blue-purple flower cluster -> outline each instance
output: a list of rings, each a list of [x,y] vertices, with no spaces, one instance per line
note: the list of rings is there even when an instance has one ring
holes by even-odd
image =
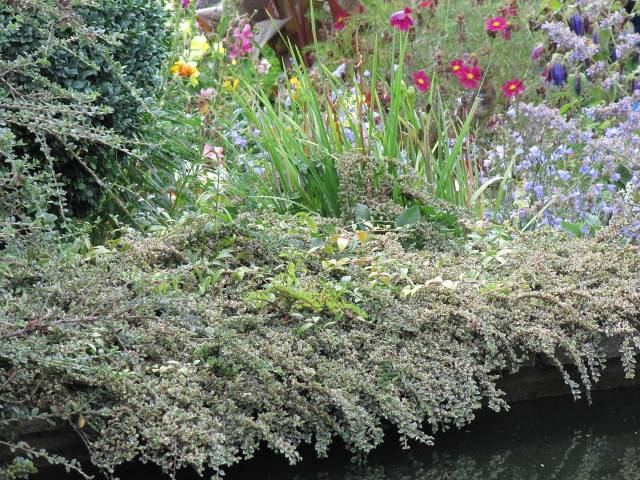
[[[505,142],[488,153],[484,166],[489,168],[486,176],[501,175],[511,171],[511,179],[499,213],[521,227],[525,225],[580,228],[585,234],[606,223],[612,215],[635,205],[640,197],[640,162],[635,160],[640,157],[640,94],[632,94],[603,107],[584,108],[579,115],[568,118],[555,109],[545,105],[520,104],[514,116],[512,129]]]

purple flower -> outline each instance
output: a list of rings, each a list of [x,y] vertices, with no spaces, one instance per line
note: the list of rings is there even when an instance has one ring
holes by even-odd
[[[545,47],[543,43],[538,43],[532,50],[530,55],[530,59],[532,60],[536,60],[540,59],[545,50]]]
[[[569,19],[569,27],[573,33],[579,36],[583,36],[585,33],[585,23],[581,15],[577,14],[573,14]]]
[[[558,170],[557,174],[558,176],[561,180],[566,181],[570,179],[571,177],[570,173],[568,171],[564,170]]]
[[[566,84],[567,78],[567,72],[566,67],[559,63],[554,63],[551,67],[548,74],[548,81],[552,82],[555,86],[562,86]]]
[[[535,185],[533,189],[537,200],[540,200],[543,196],[543,194],[544,190],[542,185],[538,184],[536,185]]]
[[[186,9],[188,8],[190,4],[190,0],[181,0],[181,4],[182,8]]]

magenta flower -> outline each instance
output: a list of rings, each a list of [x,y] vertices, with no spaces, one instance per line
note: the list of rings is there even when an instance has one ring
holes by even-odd
[[[461,75],[461,73],[463,73],[465,65],[464,61],[460,59],[454,59],[454,60],[450,62],[450,72],[457,76]]]
[[[524,85],[522,81],[518,79],[513,79],[504,83],[501,88],[503,93],[506,97],[510,99],[522,93],[525,89]]]
[[[343,30],[346,26],[346,24],[349,18],[349,17],[348,13],[343,16],[338,16],[336,21],[334,22],[333,27],[336,30]]]
[[[486,27],[487,31],[492,32],[497,32],[506,30],[508,26],[508,23],[506,19],[502,17],[495,17],[487,20],[486,23]]]
[[[427,92],[430,87],[430,79],[426,73],[422,70],[412,73],[413,82],[415,87],[421,92]]]
[[[233,59],[238,57],[251,51],[252,47],[252,41],[253,35],[252,28],[250,24],[245,24],[242,29],[238,27],[233,30],[234,43],[231,47],[231,50],[229,56]]]
[[[335,30],[343,30],[346,26],[346,24],[350,16],[348,12],[346,11],[336,2],[332,4],[330,3],[330,7],[332,16],[334,20],[333,26]]]
[[[410,14],[414,11],[409,7],[404,8],[406,9],[393,13],[390,17],[389,22],[391,26],[396,28],[400,31],[407,31],[414,25],[414,21]]]
[[[186,9],[188,8],[190,4],[190,0],[181,0],[181,6],[182,8]]]
[[[458,76],[460,83],[464,88],[469,89],[473,89],[477,88],[482,76],[482,71],[479,67],[475,66],[471,67],[465,65]]]

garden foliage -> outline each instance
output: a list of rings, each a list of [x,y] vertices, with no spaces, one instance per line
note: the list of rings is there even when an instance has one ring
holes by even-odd
[[[56,2],[51,0],[4,1],[0,7],[0,68],[2,79],[0,83],[0,124],[11,130],[16,137],[15,153],[19,155],[28,155],[40,160],[44,167],[58,173],[70,195],[69,200],[78,214],[86,213],[83,209],[96,207],[106,195],[104,185],[117,178],[133,161],[118,136],[130,137],[137,126],[151,94],[161,83],[160,72],[167,54],[167,35],[164,28],[165,16],[158,3],[138,0]]]
[[[421,225],[377,232],[357,231],[346,225],[303,216],[289,217],[244,215],[231,225],[196,217],[147,239],[134,234],[84,253],[54,255],[33,245],[27,250],[10,242],[2,261],[0,378],[4,422],[33,417],[33,408],[48,418],[69,419],[92,450],[92,461],[106,470],[136,458],[157,463],[168,472],[187,466],[221,473],[225,467],[252,456],[262,444],[293,462],[300,461],[299,447],[309,441],[322,457],[336,438],[354,453],[367,453],[382,441],[385,427],[397,429],[403,441],[433,442],[435,432],[467,424],[484,404],[498,411],[508,407],[496,383],[503,372],[514,372],[533,355],[553,357],[574,397],[589,392],[604,368],[605,358],[601,345],[606,338],[618,339],[626,374],[635,375],[635,355],[640,344],[637,273],[639,257],[617,241],[619,225],[608,228],[595,241],[540,233],[524,236],[497,254],[495,241],[448,245],[432,252],[414,249]],[[573,378],[560,362],[569,359],[578,367]]]
[[[17,478],[34,470],[31,456],[66,463],[21,442],[14,426],[45,421],[70,424],[89,448],[93,463],[108,473],[132,459],[155,463],[171,474],[185,466],[219,475],[263,446],[295,463],[308,443],[323,457],[334,440],[361,456],[381,443],[385,429],[397,430],[403,445],[434,442],[437,432],[469,423],[480,408],[507,409],[499,378],[542,356],[554,362],[573,396],[590,395],[606,364],[604,344],[616,343],[627,377],[635,376],[639,333],[640,206],[638,56],[638,15],[629,1],[587,0],[572,2],[362,0],[303,3],[290,1],[268,2],[291,16],[288,50],[262,44],[250,15],[238,15],[229,1],[218,24],[199,29],[196,1],[86,0],[8,0],[0,6],[0,445],[20,453],[5,473]],[[102,243],[95,245],[73,225],[82,208],[113,205],[123,212],[132,226],[104,232]]]

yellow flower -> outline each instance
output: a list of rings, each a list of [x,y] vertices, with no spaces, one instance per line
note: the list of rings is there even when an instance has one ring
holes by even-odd
[[[190,43],[190,58],[197,60],[202,58],[205,54],[210,48],[210,46],[204,34],[193,37]]]
[[[224,90],[230,93],[234,92],[238,89],[239,83],[239,79],[235,78],[237,79],[223,81],[223,82],[222,86]]]
[[[192,24],[190,20],[184,20],[180,22],[179,27],[179,31],[183,33],[190,33],[192,30]]]
[[[178,60],[170,69],[171,73],[178,76],[190,79],[192,84],[198,84],[198,79],[199,73],[196,62],[186,62],[183,60]]]
[[[296,77],[292,77],[289,79],[289,83],[291,90],[292,90],[291,95],[292,100],[297,101],[299,100],[300,96],[299,90],[301,85],[300,80]]]
[[[212,45],[212,50],[213,52],[218,54],[223,55],[225,54],[225,50],[223,45],[221,42],[217,42],[213,44]]]

